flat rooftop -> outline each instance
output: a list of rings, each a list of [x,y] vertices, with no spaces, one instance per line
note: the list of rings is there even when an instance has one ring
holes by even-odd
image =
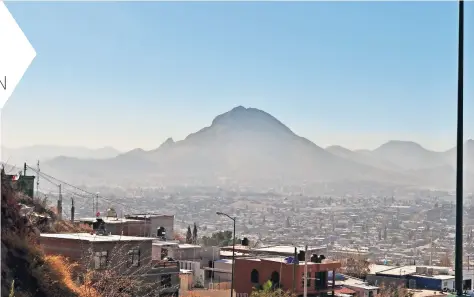
[[[252,261],[256,261],[260,262],[263,261],[267,261],[276,262],[289,265],[295,265],[292,263],[286,263],[285,258],[279,257],[262,257],[260,258],[240,258],[240,259]],[[340,263],[336,261],[330,262],[320,263],[316,263],[310,262],[308,260],[307,264],[308,266],[315,265],[323,265],[327,264]],[[298,265],[304,266],[305,265],[304,261],[299,261]]]
[[[178,247],[180,249],[191,249],[202,248],[202,246],[193,244],[179,244]]]
[[[72,240],[76,240],[94,242],[118,242],[122,241],[126,242],[135,241],[139,242],[140,241],[150,241],[150,242],[154,240],[154,238],[142,237],[129,236],[113,235],[99,235],[87,233],[59,233],[55,234],[47,233],[42,233],[39,237],[46,238],[65,239]]]
[[[178,242],[166,241],[160,241],[155,239],[155,241],[151,244],[155,246],[172,247],[170,246],[174,247],[176,247],[180,244]]]
[[[120,224],[124,223],[129,222],[143,223],[144,221],[143,220],[129,219],[124,218],[106,217],[99,217],[107,224]],[[74,221],[83,222],[89,222],[91,223],[96,221],[96,217],[87,217],[83,218],[80,218]]]
[[[268,252],[285,254],[289,254],[293,255],[295,251],[295,246],[280,245],[278,246],[274,246],[264,247],[253,249],[253,251],[260,252]],[[319,251],[324,251],[324,252],[328,249],[325,247],[308,247],[308,253]],[[297,251],[297,254],[299,251],[303,251],[306,249],[303,247],[296,247]]]

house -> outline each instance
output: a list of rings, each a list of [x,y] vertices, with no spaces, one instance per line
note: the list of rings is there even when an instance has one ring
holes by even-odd
[[[253,289],[262,287],[266,282],[270,280],[273,286],[294,292],[297,296],[302,296],[304,291],[304,262],[299,262],[294,259],[284,258],[236,258],[234,267],[236,276],[234,287],[237,294],[241,293],[250,295]],[[307,263],[307,271],[308,275],[307,288],[307,292],[309,297],[327,293],[335,290],[335,280],[328,281],[328,272],[333,271],[332,275],[335,276],[335,270],[341,267],[341,263],[337,262],[323,261],[323,263],[313,261]]]
[[[107,231],[114,235],[138,236],[158,238],[164,240],[173,240],[174,228],[174,215],[146,214],[135,214],[127,215],[123,218],[119,218],[115,210],[110,208],[99,218],[105,223]],[[77,220],[78,222],[92,225],[97,219],[97,217],[88,217]]]
[[[367,283],[360,279],[349,277],[346,276],[346,279],[341,281],[337,281],[336,284],[348,289],[356,293],[350,294],[357,297],[373,297],[377,296],[379,289],[379,287],[371,285]]]
[[[132,275],[155,289],[159,296],[179,296],[179,264],[175,261],[152,260],[152,244],[153,238],[101,234],[79,233],[74,233],[46,234],[44,233],[40,235],[40,244],[46,255],[62,255],[79,264],[79,271],[92,270],[112,270],[116,273],[122,275]]]
[[[1,176],[6,178],[6,180],[10,181],[11,188],[22,193],[31,198],[35,197],[34,196],[35,180],[35,176],[30,176],[26,175],[26,172],[27,166],[25,162],[23,172],[20,172],[16,175],[6,174],[4,169],[2,166],[1,172]]]
[[[411,289],[434,290],[454,290],[454,272],[450,267],[427,266],[416,266],[413,265],[409,266],[393,267],[387,266],[387,269],[379,269],[370,273],[366,278],[369,284],[380,285],[403,286]],[[463,270],[463,286],[466,291],[472,289],[473,279],[473,275],[469,273],[469,270]]]
[[[206,278],[205,274],[206,266],[212,267],[213,260],[219,260],[219,248],[211,247],[204,247],[192,244],[182,244],[177,242],[165,241],[155,241],[152,245],[152,258],[156,260],[164,259],[168,257],[179,262],[180,269],[188,270],[192,271],[192,280],[193,278],[192,286],[196,286],[200,287],[205,285]]]

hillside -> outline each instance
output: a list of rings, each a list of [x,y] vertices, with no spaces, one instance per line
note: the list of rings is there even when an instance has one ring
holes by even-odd
[[[35,145],[31,146],[18,148],[12,148],[2,147],[2,161],[7,162],[10,164],[21,166],[25,162],[31,164],[35,164],[39,159],[40,162],[47,161],[60,156],[72,157],[84,159],[106,159],[115,157],[121,153],[113,147],[105,147],[97,149],[91,149],[83,147],[46,145]]]
[[[353,151],[339,146],[333,146],[325,148],[330,152],[345,158],[349,158],[354,161],[387,170],[391,170],[413,176],[416,180],[418,185],[429,186],[436,186],[437,188],[452,189],[455,184],[456,152],[456,147],[444,152],[437,152],[429,150],[414,142],[404,141],[390,141],[373,150],[357,150]],[[470,181],[474,180],[474,140],[468,140],[464,145],[464,176],[467,190],[472,190],[474,185]]]
[[[207,182],[212,183],[224,179],[236,182],[250,182],[257,184],[263,181],[268,181],[274,184],[300,184],[307,181],[312,182],[369,181],[374,182],[417,186],[451,188],[454,184],[455,149],[444,152],[436,152],[426,149],[414,142],[393,140],[386,143],[374,150],[352,151],[339,146],[334,146],[323,149],[307,139],[298,135],[273,116],[261,110],[239,106],[216,117],[209,126],[187,136],[184,140],[176,141],[169,137],[159,148],[148,151],[141,149],[135,149],[112,158],[98,160],[61,156],[44,163],[41,170],[68,180],[81,183],[93,182],[104,183],[129,183],[154,184],[158,181],[165,183]],[[474,146],[471,140],[466,143],[466,179],[469,180],[473,175]]]
[[[37,240],[40,230],[44,230],[51,231],[45,222],[48,218],[54,220],[54,213],[44,207],[41,203],[13,191],[9,183],[2,173],[2,182],[1,186],[2,194],[1,206],[2,216],[1,220],[2,264],[2,296],[8,296],[12,290],[15,297],[24,297],[28,296],[35,297],[79,297],[79,295],[68,287],[63,281],[63,277],[60,272],[52,267],[51,264],[36,245]],[[28,216],[24,209],[30,209],[39,216]]]
[[[273,116],[261,110],[239,106],[216,117],[209,126],[191,134],[183,140],[175,142],[170,138],[158,148],[150,151],[137,149],[107,160],[82,160],[63,157],[54,159],[44,165],[61,174],[69,174],[74,171],[90,176],[97,176],[109,174],[116,176],[139,175],[143,178],[154,176],[164,176],[178,180],[182,178],[211,179],[227,178],[239,181],[266,179],[300,182],[306,180],[326,181],[341,180],[371,180],[385,182],[409,182],[411,179],[401,174],[395,173],[340,157],[327,151],[308,140],[297,135]]]

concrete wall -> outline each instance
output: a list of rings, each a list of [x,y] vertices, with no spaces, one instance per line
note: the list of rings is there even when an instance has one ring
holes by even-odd
[[[214,272],[214,278],[215,280],[219,280],[219,282],[230,282],[231,280],[232,265],[232,261],[224,261],[220,260],[222,261],[215,261],[214,263],[214,267],[215,269],[224,270],[228,272]],[[250,275],[249,278],[250,280]]]
[[[192,285],[195,286],[199,283],[202,285],[206,284],[205,283],[205,273],[204,269],[201,269],[201,267],[200,262],[194,261],[179,261],[180,269],[191,270],[192,272],[192,276],[193,280]]]
[[[156,237],[156,233],[158,228],[163,226],[166,230],[166,240],[173,240],[174,238],[174,215],[169,216],[165,215],[162,216],[152,217],[150,221],[150,229],[151,237]]]
[[[94,252],[104,251],[108,251],[108,269],[112,269],[119,273],[140,275],[143,282],[159,286],[162,276],[167,274],[171,275],[172,287],[164,290],[163,293],[171,293],[177,295],[179,290],[179,266],[169,262],[160,264],[152,263],[152,240],[136,241],[95,242],[91,243],[85,240],[73,239],[66,239],[46,237],[40,237],[40,244],[46,255],[62,255],[80,264],[81,270],[94,269]],[[140,248],[140,266],[136,267],[130,266],[128,261],[128,252],[135,247]]]
[[[106,223],[106,227],[107,231],[114,235],[135,236],[142,237],[148,236],[149,232],[149,222],[143,221],[124,221],[126,222],[114,223]]]
[[[347,285],[343,285],[346,287],[356,292],[356,296],[359,297],[369,297],[373,296],[373,297],[377,296],[378,290],[376,289],[366,289],[358,287]]]
[[[151,237],[156,237],[157,232],[157,228],[162,227],[166,228],[166,240],[173,240],[174,234],[174,216],[161,215],[161,216],[151,217],[150,220],[131,220],[116,222],[106,222],[107,231],[114,235],[136,236]]]
[[[173,252],[175,259],[180,260],[201,260],[201,247],[197,247],[193,248],[183,248],[185,249],[179,248],[175,248]]]
[[[91,242],[83,240],[73,239],[68,239],[49,237],[40,237],[40,244],[46,254],[53,254],[62,255],[80,264],[85,268],[90,269],[94,269],[94,253],[104,251],[108,252],[107,261],[107,266],[119,272],[133,273],[137,270],[142,269],[143,266],[149,266],[151,263],[151,240],[141,241],[133,241]],[[140,252],[140,267],[128,267],[128,252],[133,248],[139,248]]]

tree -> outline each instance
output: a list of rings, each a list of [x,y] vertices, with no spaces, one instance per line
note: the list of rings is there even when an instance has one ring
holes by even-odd
[[[213,233],[209,238],[208,236],[204,236],[202,237],[202,241],[205,246],[221,246],[219,247],[232,245],[233,234],[232,231],[221,231]]]
[[[194,223],[193,232],[192,238],[193,244],[197,244],[198,232],[197,226],[196,223]]]
[[[452,265],[451,260],[448,253],[446,251],[445,255],[442,256],[440,260],[440,265],[444,267],[451,267]]]
[[[192,242],[192,234],[190,226],[188,226],[188,228],[186,236],[186,243],[191,244]]]
[[[382,285],[380,288],[376,297],[413,297],[414,293],[406,288],[404,287],[397,287],[387,286]]]
[[[269,280],[268,281],[264,283],[261,287],[261,289],[254,288],[254,289],[251,294],[250,297],[296,297],[296,295],[288,291],[285,291],[279,288],[278,289],[274,289],[273,283]]]
[[[364,279],[370,271],[369,267],[370,263],[367,260],[363,259],[358,259],[350,258],[346,260],[345,260],[342,266],[342,272],[350,276]]]

